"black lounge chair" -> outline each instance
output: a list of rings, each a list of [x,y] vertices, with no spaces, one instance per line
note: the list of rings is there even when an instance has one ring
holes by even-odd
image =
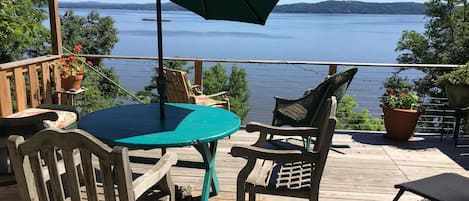
[[[453,173],[445,173],[437,175],[417,180],[403,183],[395,185],[395,187],[400,189],[398,193],[393,200],[396,201],[400,198],[405,191],[409,191],[432,201],[469,201],[469,178]]]

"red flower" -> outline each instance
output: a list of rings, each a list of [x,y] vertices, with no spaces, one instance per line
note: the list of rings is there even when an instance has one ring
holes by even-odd
[[[393,89],[391,88],[387,88],[387,90],[386,90],[388,94],[390,94],[392,96],[396,95],[395,94]]]
[[[79,76],[80,75],[84,73],[83,69],[80,69],[78,72]]]
[[[93,62],[91,61],[87,61],[87,65],[88,64],[91,66],[93,66]]]
[[[61,57],[59,60],[59,62],[65,63],[66,62],[66,58],[65,57]]]
[[[73,49],[74,52],[76,53],[80,53],[81,49],[82,49],[82,45],[80,44],[76,45]]]
[[[402,98],[405,99],[407,98],[407,94],[404,92],[402,92],[401,95]]]
[[[69,57],[71,60],[75,60],[76,58],[77,57],[73,54],[70,54]]]

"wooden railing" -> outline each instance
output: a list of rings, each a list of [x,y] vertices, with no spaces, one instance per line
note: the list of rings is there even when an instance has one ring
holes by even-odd
[[[46,56],[14,62],[0,64],[0,116],[5,116],[17,111],[30,107],[34,107],[41,103],[62,103],[63,97],[59,97],[55,92],[61,90],[60,81],[60,77],[55,75],[59,74],[58,70],[53,63],[61,56]],[[231,63],[289,65],[308,65],[316,67],[320,67],[329,66],[328,74],[332,74],[336,72],[338,66],[347,66],[370,67],[374,68],[389,67],[424,68],[454,68],[459,66],[457,65],[429,64],[396,64],[374,63],[335,62],[299,61],[252,60],[216,59],[187,58],[169,57],[165,57],[164,60],[176,60],[181,61],[194,62],[194,80],[195,84],[203,86],[202,73],[202,67],[204,62]],[[148,60],[157,61],[158,57],[126,56],[104,55],[80,55],[85,57],[94,58],[113,59]]]
[[[50,104],[53,103],[60,103],[60,98],[53,92],[61,89],[60,82],[60,76],[54,76],[59,74],[59,69],[52,63],[61,56],[45,56],[8,63],[0,64],[0,117],[4,117],[17,111],[21,111],[29,107],[35,107],[42,103]]]
[[[184,61],[189,62],[194,62],[194,83],[197,85],[203,86],[202,73],[203,62],[230,63],[260,64],[275,64],[294,65],[329,66],[328,74],[331,75],[337,72],[337,66],[364,67],[392,67],[415,68],[455,68],[461,65],[443,64],[401,64],[379,63],[369,63],[347,62],[330,62],[308,61],[297,61],[275,60],[247,60],[225,59],[214,59],[192,58],[170,57],[165,57],[164,60]],[[143,60],[158,60],[158,57],[132,56],[101,55],[80,55],[86,57],[93,58],[112,59]]]

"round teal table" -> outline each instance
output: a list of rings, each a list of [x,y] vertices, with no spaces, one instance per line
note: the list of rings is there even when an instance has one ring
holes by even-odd
[[[238,130],[241,122],[238,116],[233,113],[223,109],[192,104],[169,103],[165,104],[166,119],[160,119],[159,114],[159,104],[140,104],[121,106],[109,108],[91,113],[80,119],[78,127],[90,133],[110,146],[119,145],[134,148],[142,149],[179,147],[193,145],[202,156],[205,173],[201,199],[207,201],[210,194],[210,185],[212,188],[212,193],[216,195],[219,191],[219,187],[214,165],[216,155],[217,141],[222,138],[227,137]]]

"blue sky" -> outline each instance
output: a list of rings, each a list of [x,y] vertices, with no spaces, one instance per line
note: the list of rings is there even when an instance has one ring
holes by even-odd
[[[156,1],[154,0],[59,0],[59,2],[80,2],[93,1],[97,2],[114,3],[151,3]],[[418,2],[423,4],[424,0],[361,0],[359,1],[370,2],[382,2],[380,3],[389,2]],[[323,1],[325,0],[280,0],[278,4],[286,4],[303,2],[310,3],[314,3]],[[162,2],[168,2],[168,0],[162,0]]]

